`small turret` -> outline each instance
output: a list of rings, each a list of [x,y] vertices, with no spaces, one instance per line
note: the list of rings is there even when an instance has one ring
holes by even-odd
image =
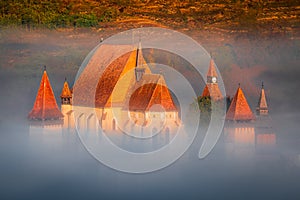
[[[267,103],[264,89],[264,85],[262,81],[262,84],[261,89],[260,96],[256,110],[257,115],[268,115],[268,107]]]
[[[61,104],[64,105],[71,105],[72,103],[72,93],[70,89],[69,90],[69,86],[66,77],[65,80],[63,88],[60,96],[61,98]]]

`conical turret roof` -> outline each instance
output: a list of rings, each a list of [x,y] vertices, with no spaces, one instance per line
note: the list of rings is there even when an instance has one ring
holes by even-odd
[[[46,69],[45,69],[41,80],[39,89],[36,98],[34,105],[31,111],[28,116],[29,119],[34,120],[44,120],[59,119],[63,117],[63,116],[58,107],[56,101],[50,82],[47,74]]]
[[[268,113],[268,106],[267,104],[265,92],[263,83],[262,82],[262,86],[259,99],[258,104],[256,110],[258,115],[267,115]]]
[[[247,121],[254,120],[255,118],[252,112],[244,94],[241,88],[239,87],[231,103],[227,113],[226,116],[226,120],[239,121]]]
[[[258,104],[258,108],[262,108],[267,109],[268,108],[266,99],[265,92],[263,84],[262,85],[259,101]]]
[[[68,98],[72,97],[72,94],[67,81],[66,78],[64,84],[60,97],[63,98]]]

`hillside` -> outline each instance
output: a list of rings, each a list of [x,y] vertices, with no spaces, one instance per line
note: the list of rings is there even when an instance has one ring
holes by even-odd
[[[240,31],[253,30],[284,32],[292,32],[299,27],[300,0],[273,0],[269,1],[255,0],[204,0],[200,1],[192,0],[157,0],[153,1],[147,0],[34,0],[8,0],[0,2],[0,26],[14,25],[21,26],[31,29],[38,27],[56,28],[63,27],[105,27],[108,23],[120,22],[133,19],[141,19],[150,20],[175,29],[199,29],[208,28],[212,26],[220,28]]]

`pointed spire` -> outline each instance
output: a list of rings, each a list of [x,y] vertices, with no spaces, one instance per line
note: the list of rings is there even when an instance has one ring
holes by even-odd
[[[60,97],[63,98],[71,98],[72,96],[71,90],[70,90],[66,77],[65,80],[64,84]]]
[[[262,85],[259,99],[258,104],[256,110],[257,115],[268,115],[268,107],[267,103],[264,89],[264,85],[262,81]]]
[[[31,111],[27,117],[31,120],[44,120],[59,119],[63,117],[63,116],[59,109],[58,108],[56,101],[50,82],[46,71],[46,67],[44,67],[44,72],[41,80],[39,89],[36,98],[34,105]]]
[[[244,94],[241,88],[240,87],[240,83],[239,86],[235,95],[231,103],[227,113],[226,116],[226,120],[237,121],[247,121],[254,120],[255,118],[252,112]]]
[[[211,58],[208,71],[207,74],[207,83],[202,93],[202,97],[211,97],[212,100],[219,100],[223,98],[223,96],[218,85],[217,76],[217,72],[215,66],[214,60]]]
[[[141,38],[139,38],[139,42],[138,47],[136,51],[136,58],[135,71],[136,81],[139,81],[142,77],[145,72],[145,68],[143,66],[144,63],[143,62],[144,59],[143,58],[142,53]]]
[[[218,76],[217,73],[215,66],[214,60],[211,58],[208,71],[207,74],[207,78],[212,77],[217,77]]]

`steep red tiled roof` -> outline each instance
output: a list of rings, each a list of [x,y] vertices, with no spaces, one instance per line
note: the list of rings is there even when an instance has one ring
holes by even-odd
[[[165,84],[164,79],[159,75],[151,74],[151,72],[145,61],[140,47],[139,52],[135,49],[132,50],[132,46],[112,45],[104,45],[97,49],[84,70],[75,84],[74,89],[74,94],[77,95],[75,105],[85,106],[108,107],[115,105],[119,105],[124,107],[124,109],[142,110],[145,111],[155,104],[160,104],[167,110],[177,110],[174,104],[168,89]],[[140,81],[137,82],[135,78],[135,70],[136,64],[141,65],[146,70]],[[112,62],[108,63],[109,59],[113,57],[114,53],[123,48],[127,50],[130,49],[127,53],[119,57]],[[94,99],[89,98],[93,96],[90,88],[96,83],[95,80],[97,81],[96,89]],[[106,68],[100,66],[105,66],[108,64]],[[93,106],[93,99],[95,104]],[[133,94],[130,96],[127,94]],[[127,104],[123,102],[129,102]]]
[[[152,106],[156,104],[158,104],[162,106],[166,111],[176,111],[177,109],[174,103],[171,95],[168,89],[162,76],[153,74],[147,74],[142,77],[142,79],[137,83],[136,84],[135,89],[131,96],[130,95],[129,106],[129,110],[132,111],[149,111]]]
[[[223,98],[222,94],[219,88],[218,84],[214,84],[208,83],[205,87],[202,94],[202,97],[211,97],[212,100],[219,100]]]
[[[125,56],[128,58],[130,53],[124,55],[119,57],[120,52],[132,52],[132,46],[128,45],[112,45],[104,44],[97,48],[89,60],[84,69],[77,79],[73,87],[73,93],[74,97],[73,101],[73,105],[95,107],[95,101],[96,89],[100,83],[99,79],[106,69],[107,68],[111,68],[112,71],[114,67],[118,67],[113,63],[118,61],[119,67],[125,66],[126,62]],[[98,100],[101,105],[104,100]],[[112,63],[112,59],[116,57],[120,59],[116,58]],[[107,99],[107,94],[103,98]]]
[[[116,90],[116,86],[121,77],[131,70],[133,70],[136,64],[137,49],[132,47],[131,45],[117,45],[103,44],[96,50],[88,62],[85,68],[82,72],[79,77],[76,81],[73,88],[73,94],[75,97],[72,105],[94,107],[92,106],[103,107],[108,107],[111,105],[111,101],[118,101],[123,100],[126,92],[124,88],[130,85],[134,78],[134,73],[132,77],[127,76],[127,80],[120,81],[125,84],[123,87],[119,86]],[[144,64],[146,63],[142,55],[139,56],[140,63]],[[143,66],[147,74],[151,71],[147,66]],[[120,52],[129,52],[127,53],[120,56]],[[114,97],[111,96],[115,90]]]
[[[65,80],[64,84],[60,97],[63,98],[67,98],[72,97],[72,94],[67,81]]]
[[[96,107],[105,107],[121,75],[127,61],[129,59],[130,53],[128,53],[118,58],[111,64],[107,67],[102,75],[99,80],[98,83],[95,96],[95,103]]]
[[[226,115],[226,120],[241,121],[247,121],[254,120],[255,118],[251,110],[244,94],[241,88],[239,87],[230,105],[230,106]]]
[[[213,62],[213,58],[212,60],[211,58],[209,68],[207,74],[207,76],[213,77],[217,77],[217,74],[214,61]]]
[[[39,89],[36,98],[34,105],[31,111],[28,116],[29,119],[34,120],[43,120],[58,119],[63,117],[62,113],[60,111],[58,108],[52,88],[46,72],[46,70],[45,69],[41,80]]]

